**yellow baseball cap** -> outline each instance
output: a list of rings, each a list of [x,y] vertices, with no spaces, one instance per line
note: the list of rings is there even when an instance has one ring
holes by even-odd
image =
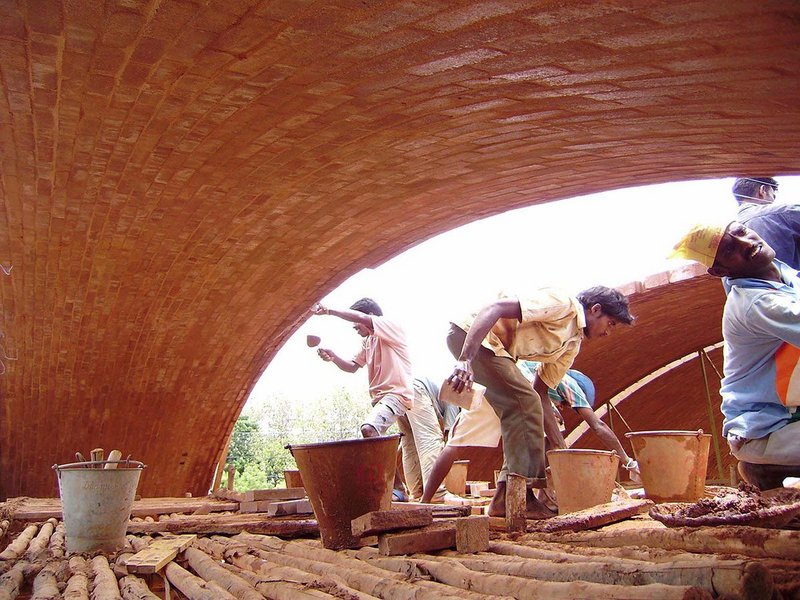
[[[723,224],[698,223],[694,225],[673,248],[668,258],[680,258],[699,262],[709,268],[713,266],[717,251],[727,227],[733,221],[727,221]]]

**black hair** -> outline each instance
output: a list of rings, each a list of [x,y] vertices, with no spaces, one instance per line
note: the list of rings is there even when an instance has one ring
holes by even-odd
[[[737,179],[734,184],[732,190],[734,196],[738,204],[756,198],[760,187],[764,185],[768,186],[777,192],[778,183],[773,177],[743,177]]]
[[[383,313],[379,305],[373,300],[369,298],[361,298],[352,305],[351,304],[350,309],[367,314],[378,316],[382,316]]]
[[[632,324],[634,319],[629,310],[629,304],[627,299],[622,293],[615,289],[602,286],[596,286],[578,293],[577,298],[586,310],[595,304],[599,304],[604,314],[628,325]]]

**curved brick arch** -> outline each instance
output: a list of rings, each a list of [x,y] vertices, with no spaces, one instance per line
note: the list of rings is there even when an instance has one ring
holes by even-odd
[[[626,186],[754,171],[781,174],[796,172],[800,122],[797,99],[800,39],[798,3],[718,0],[660,3],[383,2],[266,0],[58,1],[0,2],[0,142],[2,214],[0,263],[14,267],[10,277],[0,276],[3,341],[13,360],[0,380],[3,398],[0,443],[0,495],[51,495],[56,481],[48,467],[94,446],[118,447],[151,465],[140,486],[143,495],[204,493],[215,459],[253,383],[298,322],[305,307],[361,268],[377,264],[425,238],[467,222],[515,207]]]

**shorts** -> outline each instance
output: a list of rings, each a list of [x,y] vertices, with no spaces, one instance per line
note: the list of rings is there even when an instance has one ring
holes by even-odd
[[[462,409],[457,418],[446,446],[465,447],[486,447],[495,448],[500,444],[501,436],[500,420],[488,401],[484,397],[479,407],[474,410]]]
[[[389,428],[401,417],[405,414],[408,410],[398,396],[387,394],[379,399],[373,406],[371,411],[362,425],[370,425],[377,431],[379,435],[384,435]]]
[[[755,464],[770,464],[791,466],[800,464],[800,421],[794,421],[762,438],[754,439],[742,438],[733,434],[728,434],[728,442],[732,453],[738,460]]]

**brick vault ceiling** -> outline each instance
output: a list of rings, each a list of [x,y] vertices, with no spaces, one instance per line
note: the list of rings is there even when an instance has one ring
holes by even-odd
[[[145,495],[203,493],[234,420],[265,365],[298,324],[304,309],[356,271],[374,265],[439,232],[512,208],[625,186],[753,172],[784,174],[798,172],[800,8],[798,2],[737,0],[603,2],[308,1],[164,0],[0,0],[0,193],[2,197],[0,262],[14,271],[1,279],[3,348],[18,360],[5,362],[0,441],[0,495],[51,495],[56,481],[49,467],[93,446],[118,447],[151,465],[139,488]],[[636,348],[636,372],[662,366],[686,348]],[[719,308],[718,285],[682,283],[674,288]],[[712,327],[704,338],[718,338],[712,318],[698,324],[681,312],[683,327]],[[668,307],[653,327],[674,328]]]

